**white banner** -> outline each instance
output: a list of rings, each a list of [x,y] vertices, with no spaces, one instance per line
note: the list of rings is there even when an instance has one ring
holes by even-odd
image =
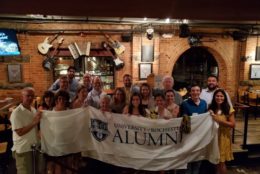
[[[41,123],[42,142],[41,143],[42,151],[51,156],[60,156],[72,153],[81,152],[83,156],[87,156],[112,164],[119,166],[137,169],[154,171],[175,169],[186,168],[187,162],[199,160],[207,159],[213,163],[218,163],[219,157],[217,137],[218,126],[207,113],[191,117],[191,133],[181,135],[180,128],[182,118],[176,118],[168,120],[159,119],[155,120],[133,116],[103,112],[89,106],[89,107],[58,112],[48,111],[44,111]]]

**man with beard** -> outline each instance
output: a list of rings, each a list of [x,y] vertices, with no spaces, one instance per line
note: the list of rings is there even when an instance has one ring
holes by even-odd
[[[201,95],[200,93],[200,98],[205,100],[206,101],[208,106],[211,104],[214,92],[215,92],[215,90],[219,88],[218,85],[218,79],[217,77],[213,75],[209,75],[207,79],[207,88],[203,89],[202,90]],[[227,92],[226,93],[228,102],[231,107],[233,107],[232,103],[229,96]]]
[[[126,95],[126,103],[129,104],[131,94],[135,93],[135,92],[139,93],[140,91],[140,90],[139,86],[135,85],[132,84],[132,76],[128,74],[125,74],[123,77],[123,79],[124,87],[121,88],[125,91]]]

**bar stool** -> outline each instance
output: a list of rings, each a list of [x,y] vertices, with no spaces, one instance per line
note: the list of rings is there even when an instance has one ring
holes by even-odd
[[[238,103],[245,104],[249,103],[248,102],[248,98],[247,100],[248,96],[248,92],[244,90],[239,89],[237,95],[237,99]]]
[[[248,104],[254,111],[254,115],[256,120],[256,118],[258,113],[258,109],[260,108],[259,98],[257,93],[251,92],[249,93],[248,94]]]

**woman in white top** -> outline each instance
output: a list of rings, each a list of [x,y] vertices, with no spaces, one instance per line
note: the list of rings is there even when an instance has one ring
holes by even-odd
[[[163,94],[159,93],[155,95],[155,109],[151,111],[148,111],[148,117],[152,118],[153,119],[168,119],[173,118],[172,114],[165,108],[165,98]]]
[[[151,89],[148,83],[143,83],[140,88],[140,92],[142,99],[142,106],[146,109],[150,109],[154,108],[154,100],[152,95],[151,94]]]
[[[55,105],[53,109],[53,111],[64,111],[68,109],[69,109],[70,103],[69,104],[70,97],[69,93],[67,91],[59,90],[55,95],[54,99]],[[55,163],[49,163],[47,166],[48,173],[66,173],[67,171],[66,169],[61,167],[60,165],[56,165]],[[53,157],[59,159],[59,161],[60,161],[66,165],[68,165],[70,168],[71,166],[72,157],[70,156],[63,156],[61,157]]]
[[[123,114],[127,114],[139,116],[145,116],[145,112],[141,104],[141,97],[139,93],[133,93],[130,99],[130,104],[124,108]]]
[[[102,94],[100,98],[100,110],[103,112],[111,112],[110,103],[110,97],[106,94]]]
[[[178,117],[179,111],[179,104],[178,106],[175,102],[175,95],[173,90],[167,90],[165,93],[165,99],[166,97],[165,104],[166,109],[168,109],[171,113],[174,118]]]
[[[67,110],[69,108],[70,104],[69,102],[70,98],[69,93],[66,91],[61,91],[63,90],[59,91],[55,94],[54,100],[55,104],[55,105],[53,109],[55,111],[60,111]]]

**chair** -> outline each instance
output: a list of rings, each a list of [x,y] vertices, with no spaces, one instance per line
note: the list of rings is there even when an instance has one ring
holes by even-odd
[[[248,94],[248,104],[252,109],[253,107],[255,118],[256,119],[258,113],[258,109],[260,108],[259,98],[260,99],[257,93],[251,92],[249,93]]]
[[[243,90],[239,89],[238,91],[237,98],[238,103],[247,104],[248,104],[248,98],[247,100],[248,96],[248,92],[247,92]]]

